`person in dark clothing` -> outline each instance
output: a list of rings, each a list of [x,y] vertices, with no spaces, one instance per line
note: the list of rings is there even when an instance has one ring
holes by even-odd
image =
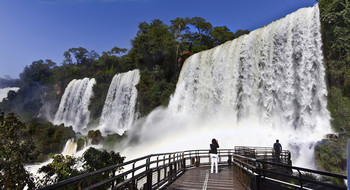
[[[278,162],[279,164],[280,160],[280,153],[282,152],[282,148],[281,144],[280,144],[278,139],[277,139],[273,146],[274,150],[275,158],[275,162]]]
[[[210,145],[210,152],[209,150],[211,161],[211,173],[213,173],[214,165],[215,164],[216,169],[216,173],[218,173],[218,161],[217,148],[219,148],[219,146],[218,141],[214,138],[213,140],[212,138],[212,143]]]

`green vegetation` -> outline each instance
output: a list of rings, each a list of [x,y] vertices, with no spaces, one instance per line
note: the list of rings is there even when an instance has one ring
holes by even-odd
[[[40,168],[39,172],[45,174],[43,178],[39,180],[39,186],[41,187],[56,183],[75,176],[80,175],[84,173],[95,171],[108,166],[115,165],[123,163],[125,157],[123,157],[118,153],[112,152],[114,151],[108,152],[105,150],[98,150],[94,148],[90,148],[84,153],[82,158],[76,158],[69,156],[64,157],[63,155],[57,155],[53,157],[53,161],[49,164]],[[102,173],[102,176],[96,176],[84,181],[84,183],[89,183],[93,181],[100,181],[109,177],[110,173]],[[75,167],[79,161],[83,163],[83,169],[79,170]],[[117,171],[124,169],[122,168],[118,168]],[[75,187],[70,187],[73,189]]]
[[[100,131],[98,130],[93,130],[89,131],[87,136],[90,140],[91,138],[91,144],[99,144],[99,143],[102,139],[102,135]]]
[[[78,175],[82,173],[75,168],[74,167],[77,163],[77,159],[73,157],[69,156],[64,157],[64,156],[59,154],[53,157],[53,161],[49,164],[40,168],[38,172],[41,173],[45,173],[44,177],[43,178],[39,180],[39,186],[43,187],[48,185],[53,184]]]
[[[331,113],[333,120],[331,120],[331,123],[335,130],[339,132],[350,132],[350,101],[348,97],[344,95],[342,90],[334,86],[332,86],[329,92],[329,95],[328,108]]]
[[[34,184],[33,180],[25,169],[23,164],[28,161],[32,159],[31,151],[34,147],[33,143],[30,136],[26,132],[26,128],[24,123],[22,123],[16,115],[11,113],[5,116],[2,112],[0,115],[0,132],[1,136],[0,141],[0,188],[5,190],[9,189],[23,189],[27,184],[30,189],[34,188]]]
[[[348,98],[350,98],[350,6],[348,0],[319,0],[323,42],[323,50],[325,58],[325,62],[327,73],[327,80],[329,88],[329,105],[332,117],[335,121],[333,126],[336,131],[343,132],[346,128],[350,129],[349,123],[346,121],[350,120],[350,115],[345,113],[349,112],[350,106]],[[344,121],[337,121],[342,120]]]
[[[175,91],[175,88],[176,84],[169,82],[168,82],[163,78],[165,73],[157,66],[156,66],[154,70],[154,72],[145,71],[141,72],[141,76],[139,84],[137,85],[138,91],[138,101],[141,102],[139,106],[139,111],[144,114],[148,114],[150,112],[156,107],[160,106],[161,105],[166,106],[168,103],[170,95],[171,94]]]
[[[95,171],[99,169],[118,164],[123,163],[125,157],[123,157],[118,153],[113,152],[115,151],[108,152],[105,150],[98,150],[94,148],[89,148],[83,155],[84,162],[83,166],[85,170],[85,171],[90,172]],[[117,169],[120,171],[122,168]]]
[[[79,137],[76,142],[77,144],[77,151],[79,151],[83,149],[87,143],[88,142],[88,138],[84,136],[80,137]]]
[[[32,137],[35,144],[36,148],[32,150],[32,153],[36,159],[33,161],[38,162],[42,162],[46,160],[51,157],[55,154],[62,152],[64,147],[67,140],[75,137],[75,133],[71,127],[65,127],[62,125],[56,126],[49,122],[45,123],[31,122],[33,123],[28,124],[27,127],[28,134]]]
[[[119,134],[115,133],[116,134],[110,134],[103,138],[103,144],[104,148],[108,150],[112,150],[116,148],[119,143],[128,135],[125,132],[121,137]]]
[[[334,138],[321,141],[316,147],[315,150],[315,155],[318,167],[322,168],[325,171],[346,175],[346,164],[347,156],[346,152],[347,142],[350,137],[349,133],[345,134],[343,134],[338,137],[340,138]]]
[[[321,28],[323,43],[324,62],[325,62],[328,87],[328,108],[331,114],[332,119],[331,122],[333,129],[338,132],[345,133],[345,135],[341,135],[338,139],[323,140],[315,149],[315,155],[319,168],[328,171],[336,173],[344,174],[346,163],[346,147],[349,136],[350,128],[350,44],[350,6],[348,0],[319,0],[321,23]]]

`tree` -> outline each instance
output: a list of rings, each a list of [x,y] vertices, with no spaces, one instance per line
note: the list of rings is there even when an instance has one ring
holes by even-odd
[[[193,26],[198,30],[198,34],[201,42],[202,40],[202,36],[204,35],[208,35],[212,31],[212,27],[211,23],[207,22],[206,21],[204,18],[198,17],[193,17],[190,22],[192,26]]]
[[[52,75],[52,68],[57,65],[49,59],[44,60],[46,61],[41,60],[35,61],[28,67],[27,65],[24,70],[20,75],[21,80],[27,83],[39,82],[40,84],[44,84],[48,82],[49,80],[50,75]]]
[[[67,51],[64,54],[65,59],[64,62],[66,64],[74,64],[73,59],[72,61],[72,56],[73,54],[77,65],[81,65],[83,64],[88,65],[92,63],[92,61],[97,60],[99,56],[94,50],[90,52],[86,49],[81,47],[77,48],[71,48]]]
[[[175,72],[177,72],[178,62],[178,58],[180,45],[184,42],[186,38],[185,35],[181,35],[182,31],[188,31],[189,29],[189,27],[187,26],[190,21],[190,19],[188,18],[181,18],[177,17],[176,19],[172,20],[171,21],[171,28],[174,34],[175,38],[175,39],[177,42],[176,50],[175,67]]]
[[[323,41],[323,51],[325,58],[325,64],[326,62],[328,76],[327,77],[329,86],[335,86],[342,89],[345,96],[350,97],[350,88],[346,88],[350,86],[349,74],[350,66],[350,5],[348,0],[320,0],[319,3],[320,10],[321,28],[322,35]]]
[[[105,150],[100,150],[90,147],[89,149],[84,152],[83,156],[84,164],[83,163],[84,172],[91,172],[107,167],[120,164],[124,161],[125,157],[120,156],[120,154],[113,151],[109,152]],[[105,172],[101,174],[101,175],[90,178],[86,183],[101,181],[105,179],[107,179],[111,176],[115,176],[110,172]],[[118,168],[113,172],[119,171],[119,172],[124,168],[120,167],[122,168]],[[121,182],[125,179],[121,178],[116,182]],[[109,189],[108,185],[107,185],[102,189]]]
[[[210,33],[213,29],[212,25],[203,18],[199,17],[194,17],[190,19],[190,23],[193,27],[197,29],[197,30],[198,31],[193,33],[189,32],[189,36],[192,42],[191,50],[194,54],[195,53],[214,47],[214,42],[210,34]]]
[[[155,19],[149,24],[145,22],[139,23],[139,30],[136,37],[132,40],[133,50],[132,52],[135,56],[140,58],[139,60],[135,60],[139,63],[138,66],[144,68],[145,65],[147,69],[152,70],[155,65],[162,65],[167,70],[171,64],[173,59],[171,59],[174,53],[175,46],[176,42],[173,35],[170,31],[170,28],[166,25],[159,19]]]
[[[219,27],[214,27],[213,31],[210,33],[214,40],[215,45],[219,45],[225,43],[226,41],[233,40],[235,38],[235,34],[229,30],[226,26],[223,26]]]
[[[29,150],[33,150],[35,148],[31,140],[29,135],[25,132],[26,126],[19,119],[15,114],[11,113],[5,116],[1,112],[0,121],[0,137],[1,135],[0,144],[0,189],[22,189],[27,185],[29,189],[33,189],[35,185],[30,175],[25,169],[23,164],[31,159],[31,155]]]
[[[64,156],[61,154],[55,155],[52,162],[47,165],[40,168],[38,173],[43,173],[45,174],[43,179],[41,179],[41,186],[46,186],[52,184],[80,175],[84,173],[96,171],[96,170],[114,165],[123,163],[125,157],[121,157],[119,153],[112,152],[108,152],[105,150],[99,150],[91,147],[86,151],[84,152],[83,157],[75,158],[71,156]],[[102,175],[98,175],[91,177],[87,180],[83,182],[86,185],[92,182],[96,182],[100,181],[109,177],[109,173],[102,173]],[[83,162],[83,170],[77,170],[76,166],[78,162]],[[121,170],[123,168],[118,168],[117,170]]]
[[[110,50],[111,51],[103,52],[101,58],[100,56],[95,69],[96,70],[102,70],[108,77],[105,78],[110,78],[114,76],[115,73],[120,72],[125,72],[134,68],[129,66],[125,61],[124,57],[125,57],[128,50],[124,48],[115,47]]]
[[[34,155],[36,159],[32,161],[38,162],[42,162],[52,157],[52,153],[56,154],[62,152],[67,140],[75,137],[75,133],[72,127],[66,127],[62,124],[63,125],[54,125],[49,122],[45,123],[41,122],[35,122],[33,121],[27,125],[27,130],[29,135],[32,136],[32,139],[35,144],[35,149],[31,150],[32,154]]]
[[[75,158],[70,156],[66,156],[66,157],[60,154],[53,156],[53,161],[49,164],[40,168],[38,171],[40,173],[45,173],[44,177],[41,180],[41,186],[45,186],[53,184],[81,174],[74,166],[76,165],[78,160]]]
[[[127,51],[127,49],[125,48],[113,47],[115,48],[112,48],[111,52],[110,50],[111,54],[117,55],[115,56],[120,56],[125,55],[125,54]]]
[[[242,30],[240,29],[236,31],[235,34],[236,38],[237,38],[243,35],[248,34],[251,32],[248,30]]]
[[[108,152],[105,150],[100,150],[90,147],[89,149],[84,152],[83,156],[84,162],[83,166],[85,170],[85,171],[90,172],[95,171],[102,168],[123,163],[125,157],[123,157],[118,153],[113,152],[115,151]],[[118,169],[121,170],[122,168]]]

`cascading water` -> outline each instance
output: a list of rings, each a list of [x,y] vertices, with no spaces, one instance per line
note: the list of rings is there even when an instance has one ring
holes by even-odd
[[[10,91],[14,91],[16,92],[20,89],[17,87],[9,87],[7,88],[1,88],[0,91],[0,102],[1,102],[5,99],[7,98],[9,90]]]
[[[111,133],[115,133],[122,134],[129,129],[133,122],[135,117],[135,107],[137,96],[137,90],[135,86],[138,84],[140,77],[139,71],[140,70],[136,69],[125,73],[121,73],[114,76],[109,88],[105,103],[102,112],[98,129],[105,135]]]
[[[77,144],[74,140],[74,138],[72,139],[70,139],[67,141],[63,151],[61,154],[64,156],[68,155],[70,156],[74,156],[76,154],[77,150]]]
[[[293,128],[297,129],[306,128],[323,131],[329,127],[329,116],[326,106],[326,98],[327,92],[324,77],[325,77],[322,59],[320,26],[317,6],[301,10],[263,28],[254,31],[243,37],[210,50],[195,55],[188,59],[183,68],[176,90],[169,107],[179,113],[201,112],[205,111],[214,114],[219,106],[230,111],[233,117],[238,121],[247,117],[254,117],[263,123],[268,122],[277,127]]]
[[[213,137],[219,139],[220,148],[232,148],[236,145],[267,146],[271,147],[277,138],[282,142],[283,148],[291,150],[294,164],[306,167],[313,167],[313,147],[315,142],[321,139],[323,135],[330,132],[330,117],[326,108],[327,102],[326,98],[327,92],[325,81],[325,73],[322,61],[323,57],[321,49],[322,44],[320,30],[319,11],[318,4],[313,7],[302,9],[251,33],[207,51],[201,52],[188,58],[183,66],[175,92],[167,108],[154,110],[147,118],[134,126],[142,126],[141,131],[135,127],[133,134],[137,134],[140,140],[138,147],[124,149],[125,154],[133,155],[133,152],[138,151],[144,154],[189,149],[209,148],[210,141]]]
[[[90,111],[88,110],[88,106],[91,98],[93,94],[92,88],[96,83],[95,79],[84,78],[78,80],[74,79],[68,84],[62,97],[59,107],[57,111],[53,122],[55,125],[62,124],[62,123],[66,126],[72,126],[75,132],[83,132],[83,129],[87,126],[89,119],[90,115]]]

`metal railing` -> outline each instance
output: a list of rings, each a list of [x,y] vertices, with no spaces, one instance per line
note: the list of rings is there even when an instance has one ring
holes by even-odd
[[[282,158],[280,163],[272,162],[268,159],[256,159],[252,156],[240,155],[235,153],[233,156],[232,167],[235,175],[246,189],[253,190],[262,190],[277,189],[281,190],[300,189],[338,189],[345,190],[344,181],[347,177],[345,176],[304,168],[292,166],[289,164],[282,163]],[[271,152],[266,154],[272,154]],[[266,157],[268,158],[272,155]]]
[[[261,147],[243,146],[235,146],[235,154],[244,156],[260,160],[275,162],[275,153],[272,147]],[[280,154],[280,162],[288,165],[292,165],[291,160],[291,153],[287,150],[282,150],[282,152]]]
[[[207,150],[191,150],[187,151],[149,155],[120,164],[101,169],[96,171],[71,178],[49,186],[42,188],[42,190],[57,189],[110,189],[114,190],[123,189],[141,189],[145,190],[156,189],[164,189],[186,171],[187,169],[196,167],[207,166],[210,164],[210,156]],[[346,176],[291,166],[290,155],[289,151],[285,151],[281,153],[281,163],[272,162],[274,154],[271,148],[259,147],[235,147],[235,149],[222,149],[218,150],[219,162],[220,165],[232,165],[232,170],[234,174],[245,188],[250,190],[287,189],[316,189],[316,186],[326,187],[326,189],[346,189],[346,188],[331,181],[342,180],[346,179]]]
[[[173,181],[180,175],[185,172],[186,168],[197,167],[210,164],[209,150],[188,150],[190,151],[156,154],[149,155],[120,164],[101,169],[94,172],[83,174],[57,183],[40,189],[42,190],[59,189],[84,189],[88,190],[93,189],[152,189],[156,189],[171,183]],[[219,160],[219,164],[230,164],[234,149],[218,149]]]

